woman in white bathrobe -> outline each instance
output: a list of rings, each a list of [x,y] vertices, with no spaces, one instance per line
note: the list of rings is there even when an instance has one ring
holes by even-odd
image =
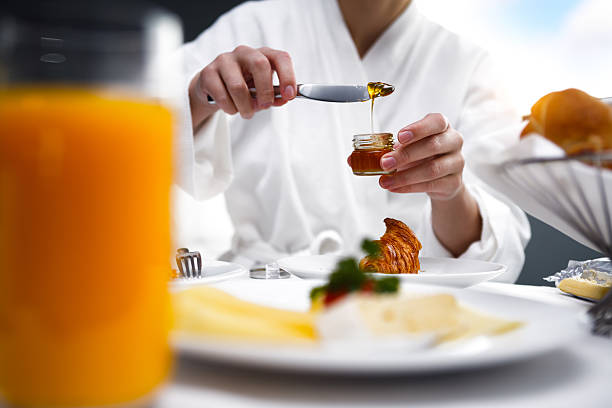
[[[531,234],[525,215],[515,206],[499,198],[470,171],[470,152],[477,146],[502,144],[513,132],[498,132],[517,123],[518,119],[497,93],[497,85],[486,53],[423,17],[409,0],[272,0],[246,3],[228,12],[194,41],[185,45],[180,52],[184,68],[186,118],[179,145],[181,187],[202,200],[225,191],[227,207],[235,229],[231,250],[225,257],[250,267],[292,254],[318,253],[332,249],[353,252],[363,237],[378,238],[384,231],[384,217],[400,219],[412,228],[423,244],[422,256],[476,258],[506,264],[509,270],[497,280],[516,281],[524,260],[524,248]],[[370,131],[369,103],[337,104],[294,99],[298,83],[363,84],[377,80],[395,85],[394,94],[378,100],[375,106],[375,130],[397,134],[396,149],[382,158],[382,167],[398,170],[391,177],[355,177],[346,161],[352,150],[352,135]],[[281,87],[283,98],[275,101],[272,92],[273,74]],[[249,97],[248,86],[257,88],[257,101]],[[216,105],[206,104],[206,95],[214,97]]]

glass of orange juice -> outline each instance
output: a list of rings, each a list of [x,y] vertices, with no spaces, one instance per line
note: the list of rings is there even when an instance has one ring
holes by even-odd
[[[172,143],[175,124],[172,111],[160,100],[151,65],[158,54],[180,42],[180,23],[170,15],[155,10],[109,8],[101,9],[89,2],[73,3],[65,10],[61,5],[26,11],[20,10],[0,23],[0,221],[0,400],[19,407],[64,407],[131,406],[149,403],[156,387],[166,379],[172,362],[168,341],[170,311],[167,284],[170,267],[169,194],[172,175]]]

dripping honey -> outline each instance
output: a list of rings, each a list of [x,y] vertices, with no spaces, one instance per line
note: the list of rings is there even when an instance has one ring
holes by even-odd
[[[371,100],[371,113],[370,117],[371,121],[371,133],[374,134],[373,121],[374,102],[377,97],[383,97],[391,94],[394,90],[394,86],[381,82],[369,82],[367,86],[369,96]]]
[[[371,122],[371,134],[355,135],[353,139],[354,150],[350,158],[351,166],[355,175],[380,175],[393,173],[391,171],[386,171],[382,169],[380,162],[383,155],[393,150],[393,135],[389,133],[374,133],[373,120],[374,100],[379,97],[387,96],[394,91],[393,86],[382,82],[370,82],[367,86],[368,91],[371,102],[370,116]]]

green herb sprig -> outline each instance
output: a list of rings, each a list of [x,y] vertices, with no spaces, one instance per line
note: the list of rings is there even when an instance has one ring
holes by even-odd
[[[375,293],[396,293],[399,288],[399,280],[395,277],[389,277],[376,279],[360,268],[357,260],[353,257],[348,257],[340,260],[331,274],[330,273],[328,284],[313,288],[310,293],[311,301],[330,293],[351,292],[362,290],[371,283],[371,290]],[[368,256],[375,258],[381,255],[380,247],[378,243],[364,238],[361,247]]]

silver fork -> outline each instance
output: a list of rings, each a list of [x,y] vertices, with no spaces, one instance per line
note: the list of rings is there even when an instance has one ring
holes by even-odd
[[[610,290],[602,300],[590,308],[588,312],[593,321],[593,326],[592,331],[596,334],[606,336],[612,336],[612,290]]]
[[[202,278],[202,259],[201,254],[197,251],[190,252],[188,248],[178,248],[176,256],[176,262],[181,276],[185,278]]]

